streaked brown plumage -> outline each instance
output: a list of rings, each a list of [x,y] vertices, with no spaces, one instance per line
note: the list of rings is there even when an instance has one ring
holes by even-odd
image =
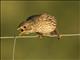
[[[27,18],[26,21],[21,22],[20,25],[19,25],[17,30],[21,31],[20,32],[20,35],[34,33],[36,33],[40,36],[52,35],[57,34],[59,40],[60,37],[58,31],[55,31],[58,29],[56,27],[57,25],[55,17],[50,15],[47,13],[42,13],[44,14],[34,15],[33,15]]]

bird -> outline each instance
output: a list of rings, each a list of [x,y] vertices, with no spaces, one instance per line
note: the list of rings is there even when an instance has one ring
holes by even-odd
[[[58,39],[60,39],[60,35],[58,29],[57,28],[57,24],[55,16],[53,16],[47,13],[40,13],[42,14],[37,14],[29,16],[25,21],[23,21],[19,24],[17,30],[21,33],[19,34],[20,36],[26,34],[34,33],[38,34],[38,35],[41,39],[43,36],[52,35],[57,35]]]

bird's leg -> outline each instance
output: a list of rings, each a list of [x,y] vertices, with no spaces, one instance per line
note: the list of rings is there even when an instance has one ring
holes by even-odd
[[[58,38],[58,41],[61,37],[57,29],[55,29],[55,30],[51,32],[51,36],[52,35],[56,34]]]
[[[43,38],[43,34],[38,32],[36,32],[41,40],[42,36]]]
[[[54,31],[58,38],[58,41],[61,37],[58,30],[56,28]]]

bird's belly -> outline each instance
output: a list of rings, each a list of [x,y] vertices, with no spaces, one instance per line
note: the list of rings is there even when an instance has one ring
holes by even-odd
[[[43,33],[49,33],[55,30],[56,26],[54,26],[51,24],[42,24],[38,26],[37,31]]]

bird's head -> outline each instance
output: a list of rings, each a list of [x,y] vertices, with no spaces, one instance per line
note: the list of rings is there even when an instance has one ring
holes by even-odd
[[[21,33],[18,35],[28,34],[32,32],[32,27],[30,23],[26,21],[24,21],[20,23],[17,30]]]

